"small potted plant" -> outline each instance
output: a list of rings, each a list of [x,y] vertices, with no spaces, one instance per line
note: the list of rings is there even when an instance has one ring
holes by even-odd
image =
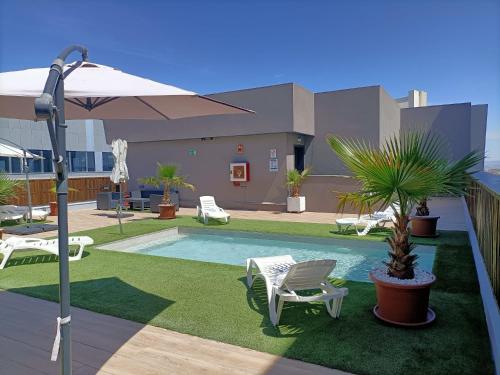
[[[287,212],[295,212],[299,213],[305,211],[306,207],[305,196],[300,196],[300,189],[304,181],[310,173],[310,168],[305,168],[302,172],[296,169],[288,170],[286,176],[286,184],[289,189],[289,197],[287,197]]]
[[[418,203],[415,216],[412,216],[410,220],[411,222],[411,233],[413,236],[424,237],[437,237],[437,222],[440,217],[438,216],[430,216],[430,212],[427,204],[428,198],[426,197],[421,200]]]
[[[191,184],[185,181],[185,177],[177,175],[177,167],[174,165],[166,165],[159,163],[158,164],[156,177],[154,176],[138,179],[143,184],[160,188],[159,187],[163,186],[163,197],[162,201],[159,205],[159,209],[160,213],[158,219],[174,219],[176,216],[176,210],[170,199],[170,190],[172,187],[183,188],[187,188],[194,191],[195,187]]]
[[[341,198],[342,205],[350,201],[359,205],[363,203],[373,205],[391,206],[394,211],[395,220],[392,234],[387,240],[390,247],[388,261],[384,262],[386,267],[373,270],[370,274],[370,278],[375,284],[378,304],[373,309],[374,314],[380,319],[393,324],[405,326],[418,326],[428,324],[434,320],[436,314],[428,307],[430,289],[436,278],[432,273],[418,268],[416,263],[417,255],[412,253],[415,246],[410,240],[410,214],[413,207],[427,197],[443,193],[458,196],[464,194],[470,178],[467,170],[482,160],[483,155],[473,152],[455,162],[449,163],[440,156],[441,143],[436,137],[423,133],[408,133],[399,137],[393,137],[387,140],[382,148],[373,148],[361,141],[348,140],[333,136],[328,138],[330,145],[339,157],[361,183],[362,187],[359,192],[344,194]]]
[[[49,211],[49,216],[58,216],[58,206],[56,194],[57,191],[56,182],[54,179],[51,184],[51,188],[49,190],[50,198],[49,205],[50,213]],[[68,187],[68,192],[76,192],[79,190],[72,188]]]

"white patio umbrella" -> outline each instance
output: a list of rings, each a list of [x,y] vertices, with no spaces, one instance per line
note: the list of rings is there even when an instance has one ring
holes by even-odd
[[[123,183],[129,180],[128,169],[126,163],[127,147],[127,142],[121,139],[117,139],[112,141],[112,152],[114,161],[114,165],[110,177],[111,181],[115,184],[119,184],[120,188],[120,195],[118,208],[117,215],[120,229],[120,233],[123,234],[123,230],[121,220],[122,208],[123,202],[122,187],[122,183]]]
[[[0,143],[0,156],[4,157],[8,157],[21,158],[23,161],[23,172],[25,173],[26,187],[27,193],[28,209],[29,213],[28,220],[31,225],[32,222],[32,213],[33,211],[32,206],[31,193],[29,179],[29,170],[28,166],[27,159],[34,159],[38,160],[43,159],[43,157],[32,153],[28,151],[22,147],[9,140],[0,137],[0,142],[9,142],[9,144]]]
[[[53,62],[50,68],[34,69],[12,72],[0,73],[0,117],[46,120],[54,154],[57,182],[60,288],[60,314],[56,338],[54,345],[52,359],[56,360],[59,349],[59,340],[62,340],[62,355],[61,368],[64,375],[71,374],[70,303],[68,252],[67,197],[66,138],[66,119],[174,119],[186,117],[227,114],[243,114],[251,111],[202,96],[195,93],[128,74],[114,68],[88,62],[86,47],[76,45],[64,49]],[[66,58],[73,52],[80,52],[83,61],[65,65]]]

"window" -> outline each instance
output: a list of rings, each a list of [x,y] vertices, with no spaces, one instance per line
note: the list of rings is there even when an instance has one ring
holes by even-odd
[[[33,173],[39,173],[43,172],[42,167],[42,160],[40,159],[28,159],[28,163],[29,171]],[[35,155],[37,155],[41,156],[42,154],[42,150],[36,150],[30,149],[29,152]]]
[[[21,167],[22,163],[21,164],[21,159],[17,158],[10,158],[11,160],[11,173],[21,173],[22,171]]]
[[[102,152],[102,159],[103,171],[112,171],[114,164],[113,156],[111,152]]]
[[[70,154],[70,164],[71,168],[70,171],[73,172],[86,172],[87,170],[87,156],[85,151],[71,151]]]
[[[46,172],[52,172],[53,170],[53,162],[52,151],[48,150],[42,150],[42,155],[44,159],[42,161],[43,167],[43,171]]]
[[[10,168],[9,157],[0,157],[0,172],[8,173],[10,172]]]
[[[87,152],[87,171],[90,172],[95,172],[95,156],[94,152]]]
[[[67,155],[68,169],[71,172],[95,172],[95,153],[91,151],[90,152],[84,151],[67,151]]]

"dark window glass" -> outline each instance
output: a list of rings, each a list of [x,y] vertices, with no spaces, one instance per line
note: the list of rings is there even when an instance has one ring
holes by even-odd
[[[90,172],[94,172],[95,170],[95,156],[94,152],[87,152],[87,171]]]
[[[53,170],[52,151],[48,150],[43,150],[42,152],[42,156],[45,158],[42,161],[43,167],[43,171],[46,172],[52,172]]]
[[[42,171],[42,160],[40,159],[28,159],[28,164],[30,172],[35,173],[41,173]],[[40,155],[42,154],[42,150],[35,150],[31,149],[28,151],[35,155]]]
[[[113,156],[111,152],[104,152],[102,153],[103,165],[103,171],[112,171],[114,164]]]
[[[22,172],[21,168],[22,162],[21,164],[21,159],[17,158],[11,158],[11,173],[20,173]]]
[[[86,152],[84,151],[71,151],[71,171],[74,172],[86,172],[87,170],[87,159]]]
[[[9,162],[9,158],[7,157],[0,157],[0,172],[10,173]]]

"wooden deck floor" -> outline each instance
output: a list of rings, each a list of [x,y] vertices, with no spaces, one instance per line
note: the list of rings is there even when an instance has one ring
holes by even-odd
[[[172,374],[205,374],[230,375],[258,374],[277,375],[281,374],[296,375],[302,374],[317,375],[349,375],[343,372],[230,345],[91,312],[83,309],[72,308],[73,375],[103,374],[135,375]],[[34,375],[59,373],[59,363],[50,362],[50,355],[58,313],[58,304],[0,290],[0,375]]]

